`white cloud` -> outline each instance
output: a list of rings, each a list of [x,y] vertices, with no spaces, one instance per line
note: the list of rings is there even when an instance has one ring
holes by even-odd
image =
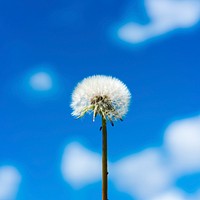
[[[172,177],[170,172],[164,162],[163,157],[160,151],[155,149],[148,149],[136,155],[132,155],[121,160],[116,163],[112,168],[113,174],[112,178],[117,186],[121,191],[127,192],[138,199],[148,199],[164,191],[169,188],[172,182]]]
[[[16,169],[16,168],[9,166],[2,166],[4,167],[0,167],[0,200],[14,200],[18,191],[18,188],[21,181],[21,177],[19,173]]]
[[[172,187],[171,189],[163,193],[158,195],[154,198],[150,199],[149,198],[146,200],[199,200],[200,198],[200,193],[198,192],[195,194],[188,194],[183,191],[182,190],[175,187],[174,188]]]
[[[66,181],[76,188],[82,187],[95,181],[96,181],[100,180],[101,176],[101,156],[98,154],[93,152],[86,149],[78,143],[70,143],[66,148],[63,155],[61,169],[64,177]]]
[[[143,25],[135,22],[131,22],[127,23],[118,29],[118,34],[119,38],[127,42],[131,43],[135,43],[135,44],[143,42],[147,40],[167,33],[180,28],[188,28],[192,27],[197,24],[200,20],[200,0],[144,0],[145,4],[146,12],[150,20],[149,24]]]
[[[34,73],[30,78],[29,81],[30,86],[35,90],[42,91],[46,91],[51,89],[53,84],[52,79],[52,77],[46,72],[41,71],[41,72]]]
[[[176,171],[179,173],[183,173],[190,172],[200,171],[200,116],[192,118],[177,121],[173,123],[167,128],[164,139],[166,148],[169,153],[171,162],[174,169]]]
[[[150,199],[152,200],[186,200],[186,198],[182,191],[180,191],[176,189],[172,189],[168,191],[155,197],[155,198]]]

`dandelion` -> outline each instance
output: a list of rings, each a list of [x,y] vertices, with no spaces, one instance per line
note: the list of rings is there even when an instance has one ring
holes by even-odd
[[[118,120],[122,120],[127,113],[130,101],[131,95],[128,89],[125,84],[118,79],[110,76],[99,75],[95,75],[97,76],[92,76],[84,79],[78,84],[74,91],[72,95],[72,100],[71,107],[73,111],[71,114],[77,118],[83,117],[87,113],[93,113],[93,121],[95,121],[96,116],[99,115],[102,117],[102,128],[101,126],[102,132],[102,200],[107,200],[107,174],[108,176],[107,167],[107,130],[106,123],[108,119],[111,123],[113,127],[114,121]]]
[[[124,84],[119,80],[110,76],[96,75],[98,76],[93,76],[86,78],[78,84],[73,93],[72,98],[71,108],[73,109],[72,115],[78,118],[82,117],[86,112],[91,113],[93,110],[93,122],[98,113],[99,114],[108,119],[113,125],[113,120],[122,119],[125,115],[127,113],[130,99],[131,95],[125,84]]]

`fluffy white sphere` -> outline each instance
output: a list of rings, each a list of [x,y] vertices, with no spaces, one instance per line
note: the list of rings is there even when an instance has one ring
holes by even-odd
[[[107,117],[112,123],[112,119],[116,120],[121,119],[127,113],[130,101],[131,95],[128,89],[125,84],[118,79],[110,76],[99,75],[95,75],[84,79],[78,84],[73,92],[72,96],[72,100],[71,107],[73,110],[72,115],[79,118],[83,116],[87,112],[93,111],[93,121],[97,114],[99,114],[106,118]]]

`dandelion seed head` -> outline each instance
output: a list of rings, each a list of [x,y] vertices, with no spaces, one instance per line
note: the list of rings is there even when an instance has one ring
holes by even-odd
[[[110,76],[99,75],[95,75],[84,79],[78,84],[73,92],[72,97],[71,109],[73,110],[72,115],[76,117],[82,117],[86,113],[93,113],[93,122],[97,114],[101,114],[104,118],[108,118],[111,122],[113,120],[122,119],[126,115],[129,106],[131,95],[128,89],[125,84],[118,79]]]

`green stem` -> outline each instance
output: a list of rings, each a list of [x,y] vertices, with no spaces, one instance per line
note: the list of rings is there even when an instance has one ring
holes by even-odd
[[[107,192],[108,188],[107,177],[108,173],[107,168],[107,133],[106,120],[102,115],[102,200],[107,200]]]

